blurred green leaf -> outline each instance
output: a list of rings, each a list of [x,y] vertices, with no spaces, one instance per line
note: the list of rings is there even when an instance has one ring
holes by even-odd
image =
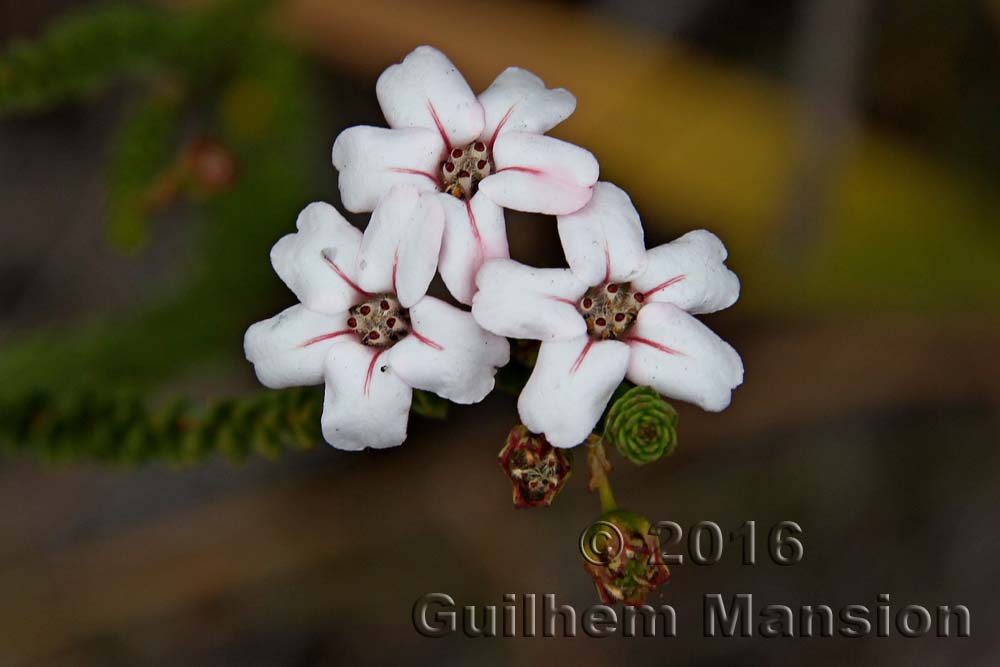
[[[180,120],[180,95],[174,91],[159,92],[150,95],[136,106],[122,124],[114,147],[109,171],[108,196],[109,205],[107,231],[109,242],[117,249],[126,253],[135,252],[145,246],[149,239],[149,217],[157,178],[169,179],[168,162],[175,152]],[[161,183],[160,187],[168,187],[169,183]]]
[[[496,388],[504,392],[515,396],[519,395],[530,377],[532,368],[521,364],[514,360],[506,366],[497,370],[495,378]]]
[[[163,64],[177,48],[180,23],[165,20],[163,12],[139,5],[120,5],[102,8],[68,16],[54,23],[42,37],[33,42],[15,41],[0,60],[0,112],[37,110],[68,100],[92,94],[114,81],[147,74]]]
[[[421,416],[437,419],[443,419],[447,417],[450,402],[432,393],[420,390],[414,390],[411,406],[412,412]]]
[[[68,101],[93,96],[113,84],[127,80],[147,80],[166,73],[182,73],[194,84],[212,82],[221,71],[240,59],[239,46],[250,40],[258,25],[262,10],[270,4],[270,0],[229,0],[214,4],[202,12],[178,13],[139,4],[118,4],[88,9],[61,17],[39,38],[33,41],[15,40],[0,58],[0,113],[39,111]]]

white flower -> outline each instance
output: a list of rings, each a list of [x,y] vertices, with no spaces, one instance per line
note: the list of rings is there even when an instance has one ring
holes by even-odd
[[[478,403],[493,389],[496,367],[507,364],[510,347],[505,339],[481,330],[470,314],[425,294],[436,271],[445,214],[436,198],[421,194],[415,187],[403,185],[393,189],[376,208],[364,234],[347,222],[331,205],[312,203],[297,218],[297,232],[280,239],[270,253],[275,271],[302,302],[250,327],[245,336],[245,351],[262,383],[271,388],[327,383],[322,423],[324,437],[331,445],[344,450],[393,447],[404,442],[413,388],[427,390],[458,403]]]
[[[484,260],[509,257],[503,207],[552,215],[572,213],[587,204],[598,176],[598,163],[590,152],[571,144],[542,135],[572,114],[576,103],[572,94],[562,89],[547,89],[541,79],[524,69],[507,68],[477,99],[463,77],[443,53],[423,45],[383,72],[376,85],[378,99],[390,129],[362,126],[347,129],[336,139],[331,156],[339,173],[339,185],[344,207],[353,212],[371,211],[390,186],[406,182],[424,190],[439,192],[446,219],[439,273],[456,300],[470,305],[475,289],[475,275]]]
[[[729,406],[731,391],[743,381],[743,363],[734,349],[691,315],[722,310],[738,299],[740,281],[724,264],[727,253],[719,238],[704,230],[693,231],[672,242],[646,251],[639,217],[628,196],[615,185],[598,182],[591,202],[578,212],[558,217],[558,230],[570,269],[535,269],[504,258],[485,262],[477,278],[479,290],[474,299],[473,315],[484,328],[502,336],[543,340],[534,370],[519,399],[518,408],[523,423],[558,447],[573,447],[589,436],[622,378],[715,412]]]

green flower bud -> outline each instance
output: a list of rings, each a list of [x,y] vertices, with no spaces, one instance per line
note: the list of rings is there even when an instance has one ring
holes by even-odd
[[[648,387],[634,387],[615,401],[608,413],[605,423],[604,438],[613,444],[620,453],[632,462],[639,465],[651,462],[671,454],[676,444],[676,426],[678,417],[675,409],[654,390]]]

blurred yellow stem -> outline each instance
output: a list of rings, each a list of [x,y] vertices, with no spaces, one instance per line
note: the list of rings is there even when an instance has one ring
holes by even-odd
[[[730,250],[732,265],[749,288],[741,297],[741,307],[769,311],[825,311],[833,307],[856,310],[1000,303],[992,278],[1000,253],[993,217],[1000,199],[985,187],[877,132],[863,130],[842,145],[819,215],[823,234],[811,248],[797,249],[793,257],[779,245],[800,149],[802,108],[787,88],[739,67],[724,64],[598,14],[557,4],[517,2],[469,3],[458,0],[369,0],[364,3],[337,3],[324,0],[281,0],[274,20],[281,31],[326,60],[354,73],[370,89],[378,73],[421,43],[443,48],[476,90],[483,90],[506,65],[519,65],[539,74],[550,86],[569,88],[579,99],[579,110],[553,133],[590,149],[601,162],[602,179],[616,182],[630,194],[644,218],[648,236],[658,242],[697,226],[706,226],[722,238]],[[468,39],[469,26],[484,26]],[[941,260],[945,256],[963,258],[960,262]]]

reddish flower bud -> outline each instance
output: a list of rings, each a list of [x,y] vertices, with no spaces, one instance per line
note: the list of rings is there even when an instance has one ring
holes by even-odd
[[[186,169],[194,186],[206,193],[213,194],[225,191],[235,183],[238,175],[238,169],[235,157],[229,149],[220,142],[212,139],[199,139],[188,146],[184,153],[184,161]]]
[[[650,534],[650,522],[642,516],[622,510],[612,510],[585,530],[580,539],[580,547],[584,561],[584,568],[594,581],[598,594],[604,604],[613,604],[619,601],[628,606],[635,606],[644,604],[648,595],[661,584],[669,580],[670,573],[663,561],[659,540],[655,534]]]
[[[517,507],[549,506],[555,497],[563,487],[571,472],[571,453],[567,450],[553,447],[542,435],[533,434],[524,425],[517,425],[511,431],[504,446],[498,456],[498,462],[513,483],[513,503]]]

